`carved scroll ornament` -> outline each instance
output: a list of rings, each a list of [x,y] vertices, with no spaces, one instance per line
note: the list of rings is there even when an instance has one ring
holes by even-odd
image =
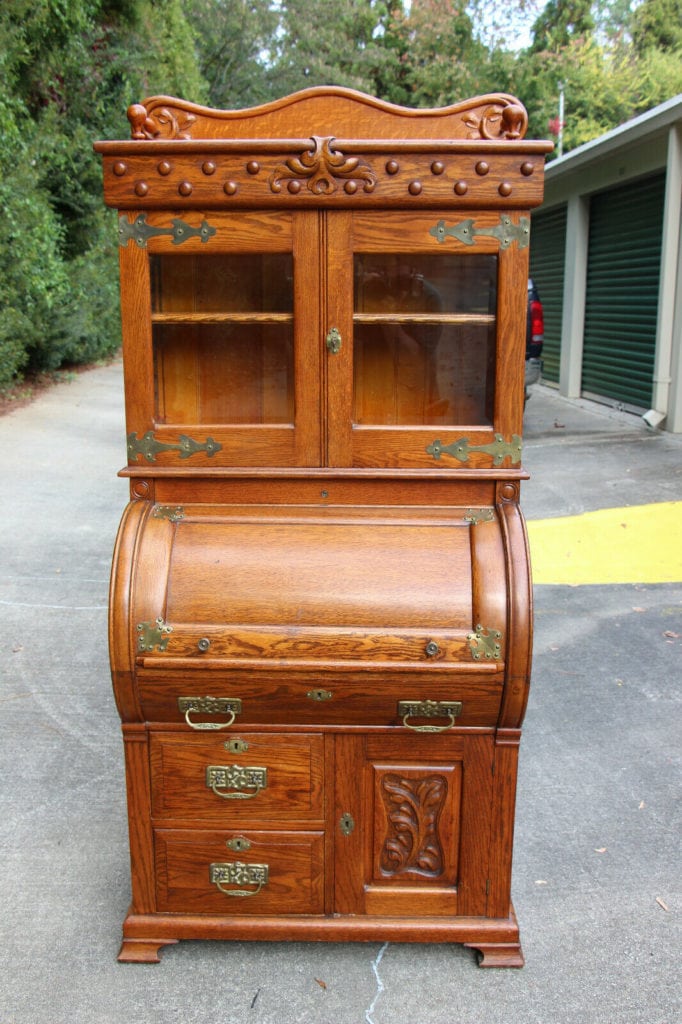
[[[308,190],[317,195],[329,195],[336,191],[340,179],[345,182],[352,180],[358,183],[364,192],[373,192],[377,179],[376,175],[368,165],[362,163],[358,157],[347,157],[339,151],[332,148],[334,139],[312,136],[313,148],[297,156],[288,157],[284,164],[277,167],[269,179],[270,189],[277,194],[281,191],[283,181],[288,180],[290,191],[294,182],[305,181]]]
[[[504,105],[496,103],[492,103],[481,112],[473,110],[463,117],[464,124],[469,129],[468,134],[469,139],[479,139],[498,140],[502,139],[515,140],[522,139],[525,135],[528,124],[528,117],[525,109],[521,104],[511,103]]]
[[[159,108],[148,114],[147,108],[141,104],[132,104],[127,111],[127,116],[131,126],[131,138],[138,140],[151,140],[159,138],[170,139],[190,139],[192,127],[196,121],[195,115],[186,111],[175,111],[165,107]]]
[[[444,871],[444,855],[438,832],[438,822],[447,792],[447,782],[443,776],[435,775],[419,778],[402,778],[394,773],[387,773],[382,780],[382,794],[388,818],[387,832],[382,849],[380,867],[385,874],[396,875],[406,872],[415,872],[428,877],[438,877]]]

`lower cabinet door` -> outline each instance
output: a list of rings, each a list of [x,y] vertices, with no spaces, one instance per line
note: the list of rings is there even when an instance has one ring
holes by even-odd
[[[158,829],[154,832],[158,912],[230,915],[322,914],[324,906],[324,832],[284,831],[265,831],[227,832],[172,829]]]
[[[377,915],[392,917],[485,916],[492,803],[492,737],[488,735],[444,736],[427,734],[397,737],[349,735],[336,737],[335,908],[337,913]]]

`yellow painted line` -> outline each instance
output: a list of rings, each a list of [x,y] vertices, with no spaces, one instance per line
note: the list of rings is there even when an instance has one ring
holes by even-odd
[[[534,582],[540,584],[564,584],[657,583],[682,582],[682,501],[594,511],[575,516],[529,521],[528,527]]]

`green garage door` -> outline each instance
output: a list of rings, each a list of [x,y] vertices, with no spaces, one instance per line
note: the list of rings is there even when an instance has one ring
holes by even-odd
[[[656,336],[665,174],[658,175],[594,195],[591,200],[583,358],[582,389],[584,394],[611,398],[623,404],[645,409],[650,407]]]
[[[558,383],[559,379],[564,278],[565,243],[566,237],[566,204],[547,210],[542,210],[532,215],[530,258],[531,276],[536,284],[543,307],[544,316],[543,379]]]

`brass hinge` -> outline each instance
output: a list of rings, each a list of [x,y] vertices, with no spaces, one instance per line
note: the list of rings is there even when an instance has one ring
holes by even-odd
[[[482,523],[493,522],[495,519],[493,508],[487,507],[486,508],[468,509],[465,513],[463,518],[465,522],[475,525]]]
[[[172,631],[172,626],[167,625],[160,616],[154,623],[148,621],[144,622],[138,623],[137,628],[139,634],[138,641],[138,650],[140,653],[145,652],[152,652],[156,646],[159,651],[165,651],[168,645],[169,639],[169,635]]]
[[[148,239],[152,237],[167,235],[171,236],[173,245],[178,245],[192,237],[199,237],[202,243],[206,243],[210,238],[216,234],[216,228],[208,224],[206,220],[202,220],[201,224],[195,228],[178,218],[172,218],[170,227],[155,227],[147,223],[145,213],[137,216],[133,222],[129,222],[127,216],[123,215],[119,216],[119,243],[121,247],[127,246],[129,240],[133,240],[138,247],[146,248]]]
[[[470,453],[476,452],[492,456],[494,467],[500,466],[505,458],[509,457],[512,465],[517,465],[521,462],[522,442],[520,435],[512,435],[511,441],[506,441],[502,434],[496,433],[494,442],[484,445],[471,445],[466,437],[457,440],[448,445],[444,445],[440,439],[436,439],[426,447],[427,453],[437,460],[444,454],[448,455],[460,462],[464,463],[468,462]]]
[[[475,632],[467,634],[467,638],[470,648],[474,660],[480,660],[483,655],[487,659],[496,659],[500,657],[501,651],[501,639],[502,635],[501,631],[488,628],[478,624]]]
[[[186,459],[200,452],[205,452],[208,457],[213,457],[223,446],[208,436],[204,442],[199,442],[183,434],[179,435],[178,442],[172,443],[159,442],[154,436],[153,431],[148,431],[139,439],[134,431],[127,436],[127,447],[129,458],[133,459],[140,455],[150,462],[155,462],[157,454],[167,451],[175,451],[179,453],[179,458]]]
[[[180,521],[184,518],[184,508],[181,506],[172,506],[156,505],[152,513],[152,517],[158,519],[166,519],[173,523]]]
[[[444,243],[449,236],[468,246],[474,246],[477,237],[494,237],[500,242],[500,249],[505,250],[511,246],[515,240],[520,250],[529,246],[530,232],[530,218],[520,216],[518,225],[513,223],[509,215],[501,214],[499,223],[492,227],[477,226],[472,218],[467,219],[451,226],[446,226],[445,221],[441,219],[429,230],[429,234],[436,238],[439,244]]]

